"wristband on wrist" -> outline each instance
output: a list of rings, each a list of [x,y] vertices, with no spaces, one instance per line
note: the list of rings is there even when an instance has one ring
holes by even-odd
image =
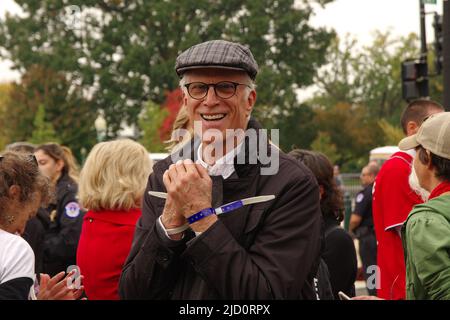
[[[189,224],[185,224],[181,226],[176,228],[167,229],[164,231],[166,231],[168,235],[172,235],[180,233],[188,229],[189,228]]]
[[[215,209],[213,208],[206,208],[196,213],[188,218],[187,219],[189,224],[195,223],[196,222],[210,215],[215,214]]]

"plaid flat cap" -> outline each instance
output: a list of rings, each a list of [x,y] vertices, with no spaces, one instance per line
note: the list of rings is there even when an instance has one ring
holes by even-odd
[[[258,66],[249,48],[248,48],[241,44],[222,40],[214,40],[195,45],[186,50],[179,55],[176,60],[175,69],[180,78],[185,71],[200,68],[220,68],[246,71],[253,80],[254,80],[258,71]]]

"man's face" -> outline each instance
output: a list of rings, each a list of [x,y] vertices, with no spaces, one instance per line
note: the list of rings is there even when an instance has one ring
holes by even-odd
[[[202,133],[209,129],[216,129],[220,131],[225,138],[226,129],[241,129],[245,130],[247,125],[249,116],[256,99],[256,93],[254,89],[248,93],[250,89],[244,85],[237,86],[235,95],[227,99],[222,98],[216,95],[213,87],[210,87],[206,96],[200,100],[195,99],[190,96],[185,88],[183,88],[183,103],[186,107],[190,119],[190,123],[195,126],[195,121],[201,123]],[[213,84],[224,81],[234,82],[244,84],[250,84],[250,80],[246,72],[222,69],[199,69],[187,72],[184,76],[186,84],[197,82],[202,82],[208,84]]]
[[[360,176],[361,184],[364,186],[366,186],[372,183],[375,179],[376,178],[372,175],[367,167],[364,167],[362,171]]]

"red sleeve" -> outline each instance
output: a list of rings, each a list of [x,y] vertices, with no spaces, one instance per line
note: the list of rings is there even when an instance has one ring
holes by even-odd
[[[376,196],[381,198],[383,220],[384,224],[383,228],[386,229],[397,225],[401,225],[406,219],[413,206],[422,202],[420,197],[409,187],[408,179],[411,171],[410,165],[404,160],[400,159],[391,159],[389,164],[384,169],[382,182],[382,192]]]

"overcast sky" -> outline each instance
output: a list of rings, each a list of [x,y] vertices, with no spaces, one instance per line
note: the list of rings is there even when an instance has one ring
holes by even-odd
[[[336,0],[328,5],[323,9],[317,8],[315,17],[311,20],[314,26],[324,26],[335,29],[341,37],[348,33],[356,37],[359,43],[364,44],[370,44],[372,39],[373,30],[380,30],[382,31],[391,30],[392,34],[397,36],[406,35],[412,32],[419,33],[420,28],[419,23],[419,0]],[[15,80],[19,78],[18,74],[10,70],[10,62],[0,60],[0,82]],[[19,13],[20,9],[13,0],[0,0],[0,19],[4,17],[5,12]],[[431,15],[427,15],[427,42],[430,43],[433,39],[433,32],[431,24],[433,19]],[[426,5],[426,12],[437,11],[442,14],[442,4],[443,0],[437,0],[437,5]]]

